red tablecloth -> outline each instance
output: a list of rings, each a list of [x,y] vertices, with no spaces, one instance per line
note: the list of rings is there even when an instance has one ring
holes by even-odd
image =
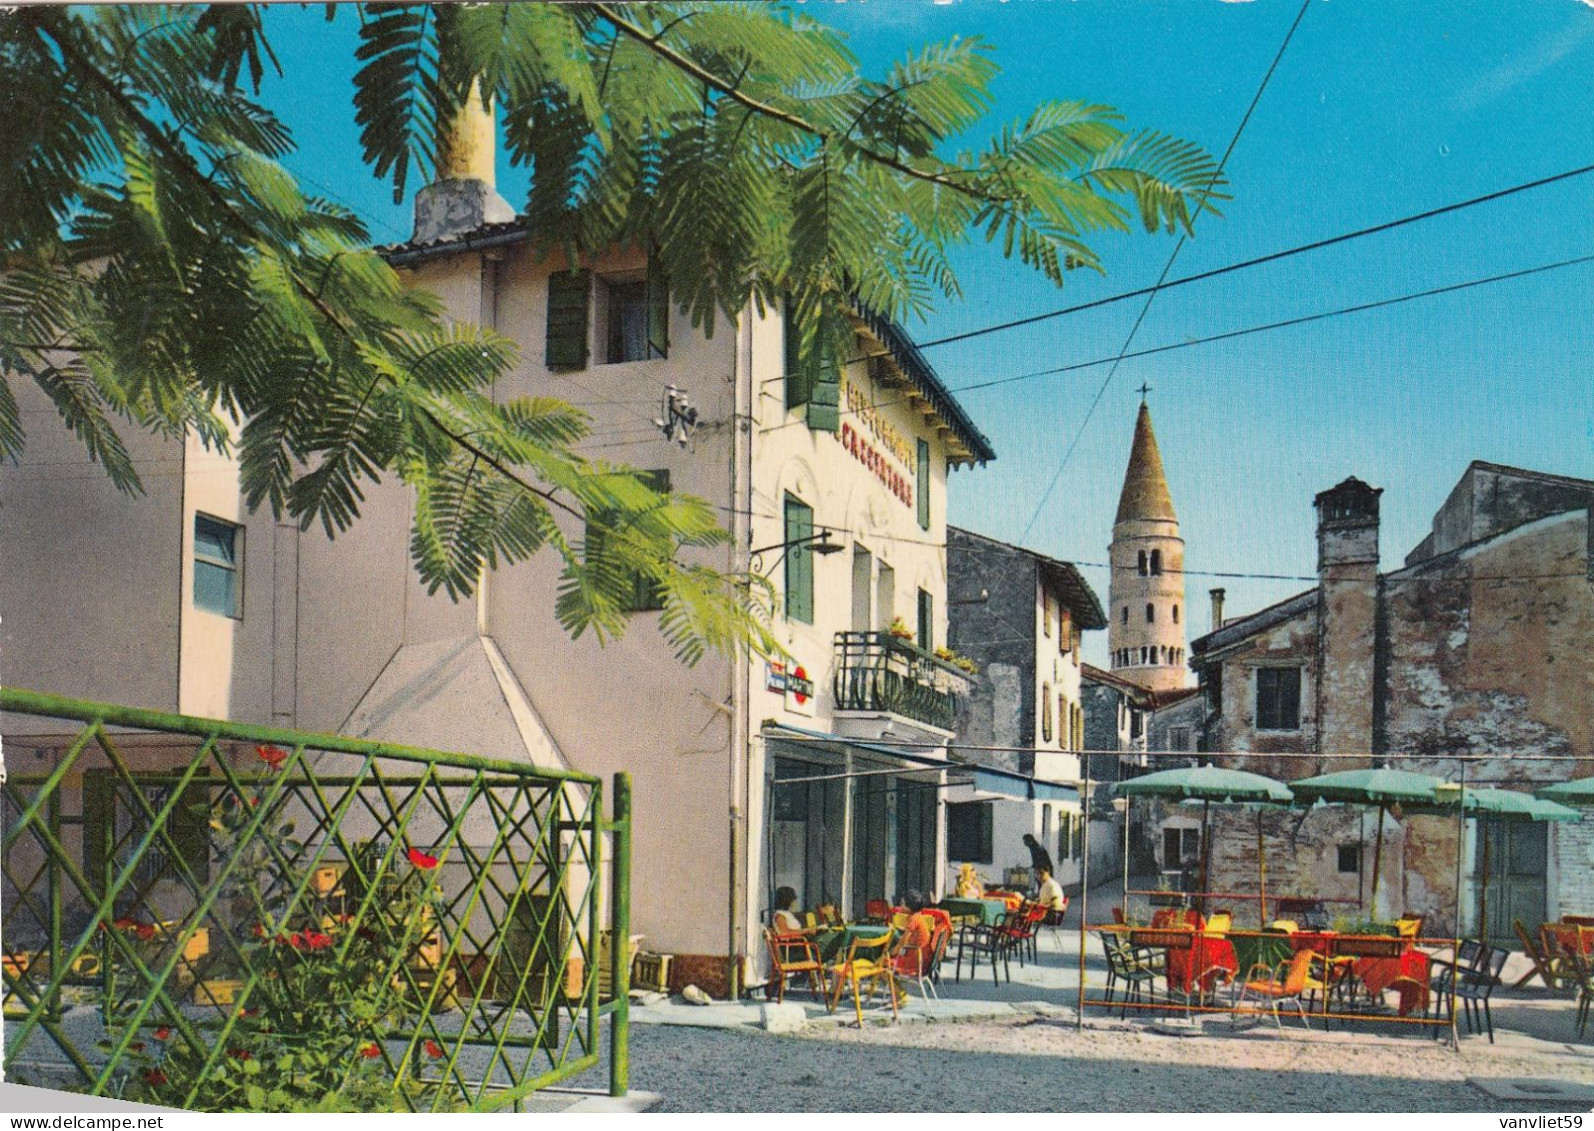
[[[1412,947],[1397,958],[1366,958],[1357,960],[1353,966],[1354,972],[1363,982],[1373,996],[1377,997],[1391,987],[1397,988],[1399,995],[1398,1013],[1402,1016],[1427,1008],[1430,967],[1429,956]]]
[[[1225,937],[1200,933],[1205,924],[1201,915],[1196,910],[1162,909],[1154,914],[1151,926],[1155,928],[1187,928],[1195,932],[1190,949],[1168,949],[1166,975],[1170,988],[1188,994],[1197,992],[1197,987],[1191,984],[1200,977],[1202,992],[1211,992],[1215,985],[1230,981],[1240,968],[1234,945]]]
[[[1546,924],[1547,929],[1554,935],[1559,946],[1567,951],[1574,951],[1580,948],[1585,953],[1594,953],[1594,929],[1585,926],[1580,929],[1578,925],[1568,925],[1563,922]]]

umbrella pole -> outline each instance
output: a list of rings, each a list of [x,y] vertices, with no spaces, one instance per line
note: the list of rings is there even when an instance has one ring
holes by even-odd
[[[1488,940],[1487,902],[1490,873],[1490,827],[1481,817],[1478,825],[1483,841],[1482,878],[1480,890],[1480,901],[1478,937],[1482,940]]]
[[[1128,897],[1129,887],[1130,825],[1130,799],[1125,798],[1122,816],[1123,828],[1122,877],[1121,905],[1120,906],[1126,920],[1128,919],[1130,910]]]
[[[1381,864],[1381,854],[1384,830],[1385,807],[1380,805],[1378,811],[1378,826],[1375,841],[1375,855],[1371,889],[1371,898],[1369,908],[1372,918],[1377,918],[1377,899],[1379,887]]]
[[[1257,810],[1256,828],[1257,832],[1257,850],[1259,873],[1259,927],[1267,922],[1266,870],[1265,851],[1262,822],[1262,811],[1260,806]]]
[[[1198,911],[1204,916],[1207,909],[1206,895],[1209,885],[1210,851],[1210,800],[1204,800],[1203,805],[1202,853],[1200,872],[1199,891],[1196,902]]]

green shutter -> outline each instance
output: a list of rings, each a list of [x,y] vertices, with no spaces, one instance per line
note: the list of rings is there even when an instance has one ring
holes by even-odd
[[[801,329],[788,300],[783,309],[784,367],[786,406],[788,410],[806,405],[810,398],[812,381],[811,372],[804,361]]]
[[[656,256],[650,255],[647,271],[646,290],[647,328],[647,358],[664,358],[668,357],[669,337],[669,302],[668,283],[662,267]]]
[[[917,593],[918,646],[926,651],[933,651],[934,645],[933,596],[928,592],[921,589]]]
[[[788,495],[785,500],[784,515],[784,540],[787,544],[785,564],[785,611],[788,619],[810,624],[814,621],[813,601],[814,597],[813,558],[810,540],[813,534],[813,508]]]
[[[811,430],[834,432],[839,429],[840,399],[840,373],[831,342],[827,336],[820,342],[818,363],[812,368],[811,386],[807,412],[808,423]]]
[[[917,442],[917,517],[921,529],[928,530],[931,524],[930,511],[930,492],[931,476],[929,443],[920,438]]]
[[[548,303],[545,360],[547,368],[554,370],[580,369],[586,366],[588,358],[588,337],[589,273],[583,270],[550,274],[548,282]]]

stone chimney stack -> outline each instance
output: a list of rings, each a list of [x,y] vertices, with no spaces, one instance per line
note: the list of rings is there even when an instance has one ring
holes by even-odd
[[[473,85],[465,103],[439,134],[437,180],[418,191],[415,201],[415,224],[412,239],[418,243],[430,243],[466,235],[487,224],[508,222],[515,218],[514,210],[495,190],[496,131],[492,104],[480,96],[479,86]]]
[[[1314,503],[1318,513],[1319,650],[1318,750],[1323,753],[1372,753],[1374,733],[1379,543],[1379,497],[1382,492],[1353,477],[1316,496]]]
[[[1223,626],[1224,601],[1226,593],[1225,588],[1214,588],[1208,591],[1211,601],[1211,631],[1215,631]]]

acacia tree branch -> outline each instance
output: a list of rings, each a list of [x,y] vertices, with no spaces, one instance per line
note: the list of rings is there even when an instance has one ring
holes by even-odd
[[[148,118],[119,85],[106,76],[65,37],[41,27],[57,45],[64,60],[70,62],[109,98],[143,137],[159,151],[167,161],[185,174],[204,193],[241,238],[251,240],[255,233],[212,180],[204,175],[194,162],[191,154],[176,144]],[[471,442],[465,434],[451,427],[430,407],[418,406],[421,413],[443,435],[462,449],[469,452],[520,488],[574,517],[584,520],[586,513],[558,497],[555,491],[542,488],[524,478],[484,448]],[[284,262],[285,273],[298,293],[315,308],[332,328],[353,345],[359,341],[342,318]],[[379,378],[397,386],[392,376],[384,373]]]
[[[795,114],[754,98],[742,92],[734,85],[660,41],[660,37],[649,35],[647,31],[626,19],[608,4],[599,2],[588,6],[618,31],[634,39],[678,69],[702,82],[754,112],[809,134],[822,142],[845,140]],[[850,147],[861,156],[912,178],[935,184],[984,202],[995,202],[1007,199],[995,196],[948,173],[923,169],[898,158],[849,142]]]

